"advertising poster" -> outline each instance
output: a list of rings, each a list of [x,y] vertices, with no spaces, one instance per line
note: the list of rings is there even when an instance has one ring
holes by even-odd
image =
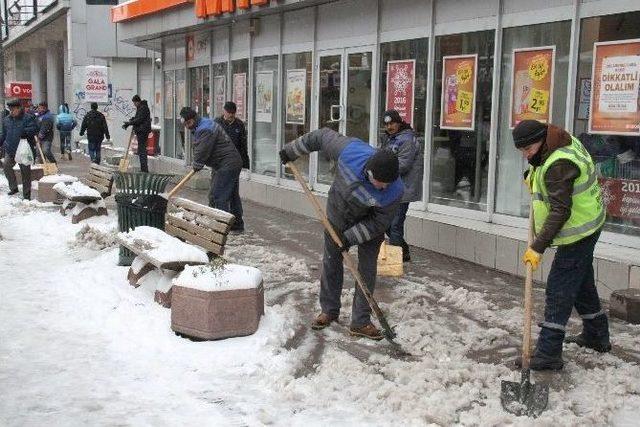
[[[262,71],[260,72],[256,72],[256,93],[255,121],[259,122],[272,123],[273,104],[273,71]]]
[[[164,92],[165,99],[164,106],[165,114],[165,118],[169,119],[173,118],[174,114],[173,109],[174,96],[173,91],[173,81],[166,79],[164,85],[165,83],[165,94]]]
[[[591,97],[589,124],[589,133],[599,134],[640,135],[640,108],[639,104],[640,76],[640,39],[609,42],[599,42],[594,44],[593,59]]]
[[[636,180],[617,179],[600,178],[599,180],[602,190],[603,197],[607,212],[610,217],[626,219],[637,219],[640,215],[640,181]]]
[[[108,67],[104,66],[85,66],[84,88],[85,96],[84,102],[88,102],[107,103],[109,100],[109,90],[108,71]]]
[[[292,69],[287,70],[286,85],[286,124],[305,125],[306,105],[306,81],[307,69]]]
[[[510,128],[512,129],[523,120],[537,120],[543,123],[550,123],[552,118],[553,82],[555,62],[555,46],[514,49],[512,57],[512,75]]]
[[[195,43],[195,39],[193,35],[188,35],[190,36],[186,36],[186,61],[189,62],[194,60],[195,58],[196,48]]]
[[[233,101],[237,107],[236,116],[241,120],[246,121],[246,73],[238,73],[233,75]]]
[[[443,61],[440,129],[465,130],[473,131],[475,128],[475,102],[477,67],[477,54],[469,55],[443,56]]]
[[[215,76],[213,80],[214,100],[214,117],[220,116],[222,114],[225,101],[226,97],[226,80],[225,76]]]
[[[410,125],[412,125],[414,108],[415,68],[415,60],[410,60],[389,61],[387,64],[387,85],[386,110],[393,109],[398,111],[402,119]]]

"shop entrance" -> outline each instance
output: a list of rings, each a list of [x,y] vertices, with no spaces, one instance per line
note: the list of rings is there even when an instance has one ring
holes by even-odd
[[[327,127],[347,136],[359,138],[367,142],[373,139],[376,131],[372,128],[371,114],[372,82],[375,63],[373,55],[374,50],[372,46],[338,49],[319,52],[316,63],[317,71],[317,120],[318,128]],[[334,165],[320,154],[317,163],[317,182],[320,188],[330,185],[333,181],[335,170]]]

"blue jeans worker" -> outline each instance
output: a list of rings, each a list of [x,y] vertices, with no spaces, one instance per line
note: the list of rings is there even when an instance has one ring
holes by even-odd
[[[544,251],[548,246],[556,246],[557,250],[547,281],[544,319],[530,367],[534,370],[559,370],[563,368],[562,352],[567,323],[574,307],[582,319],[583,329],[580,335],[569,337],[565,341],[606,353],[611,349],[607,316],[602,308],[595,283],[593,267],[593,252],[605,220],[605,211],[593,161],[580,141],[559,127],[544,124],[534,120],[524,120],[513,129],[513,137],[515,145],[531,165],[524,179],[532,194],[534,233],[535,239],[523,256],[523,263],[530,263],[534,270],[538,268]]]
[[[286,164],[312,152],[319,151],[328,159],[337,162],[337,174],[329,190],[327,204],[327,217],[340,238],[341,245],[337,245],[325,231],[322,271],[320,281],[320,304],[321,312],[312,323],[312,329],[321,330],[339,318],[344,277],[343,254],[352,246],[358,246],[358,269],[368,290],[373,294],[376,282],[378,253],[385,233],[399,208],[405,186],[399,176],[399,165],[397,156],[390,150],[376,149],[359,139],[345,136],[326,127],[306,134],[285,145],[279,154],[282,163]],[[371,323],[371,310],[362,292],[356,287],[349,330],[351,335],[376,340],[384,338],[378,328]]]
[[[404,121],[397,110],[388,110],[383,115],[383,122],[386,129],[379,148],[390,150],[397,155],[399,163],[399,171],[404,187],[404,192],[400,206],[387,231],[389,238],[389,244],[402,247],[404,263],[411,260],[409,246],[404,238],[404,225],[410,202],[420,201],[422,192],[423,158],[422,149],[411,126]]]
[[[243,212],[239,192],[239,177],[242,167],[242,158],[230,139],[221,126],[208,117],[200,117],[191,107],[184,107],[179,113],[184,126],[192,132],[193,139],[193,158],[192,167],[195,172],[200,171],[205,165],[212,168],[212,186],[210,192],[210,205],[215,208],[221,209],[234,215],[235,220],[231,230],[240,232],[244,230]]]

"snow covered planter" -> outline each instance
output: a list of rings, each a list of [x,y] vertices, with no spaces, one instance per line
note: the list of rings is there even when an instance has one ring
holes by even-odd
[[[198,266],[187,266],[181,274],[173,280],[171,303],[171,327],[177,333],[191,337],[208,340],[250,335],[256,331],[261,317],[264,313],[264,293],[262,275],[257,268],[219,262],[211,264]]]
[[[57,192],[52,188],[58,183],[70,184],[77,181],[77,178],[69,175],[57,174],[43,177],[38,181],[37,200],[43,203],[51,202],[58,204],[62,204],[64,200],[63,196]]]

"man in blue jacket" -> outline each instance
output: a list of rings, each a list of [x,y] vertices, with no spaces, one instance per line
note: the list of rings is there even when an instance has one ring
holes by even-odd
[[[21,138],[25,138],[31,142],[38,131],[38,127],[34,116],[23,111],[19,101],[15,100],[8,103],[10,114],[3,119],[4,132],[0,136],[0,145],[4,150],[4,156],[3,167],[5,176],[9,184],[10,190],[8,194],[13,195],[18,192],[18,186],[16,176],[13,168],[16,162],[15,159],[16,152]],[[24,199],[29,200],[31,195],[31,175],[30,166],[19,164],[23,186],[23,195]]]
[[[377,150],[361,140],[344,136],[330,129],[324,128],[306,134],[286,145],[279,153],[283,164],[294,161],[299,157],[319,150],[326,158],[337,162],[337,173],[328,193],[327,208],[327,217],[340,237],[342,245],[338,247],[326,231],[324,237],[324,248],[320,295],[321,312],[312,324],[312,328],[318,330],[325,328],[338,319],[341,306],[341,295],[343,284],[343,272],[342,253],[348,250],[350,246],[358,246],[358,269],[369,291],[373,294],[376,278],[378,253],[386,231],[399,208],[405,187],[399,177],[399,165],[397,156],[389,150]],[[370,322],[371,309],[361,291],[357,287],[352,308],[350,334],[376,340],[382,339],[384,335]]]
[[[64,103],[59,106],[59,112],[56,118],[56,127],[59,132],[60,138],[60,150],[62,157],[67,154],[69,160],[72,160],[71,150],[72,150],[71,138],[73,129],[77,126],[77,122],[73,116],[69,112],[68,104]]]
[[[205,165],[211,167],[212,173],[216,176],[210,191],[210,206],[230,213],[235,216],[235,221],[231,230],[237,232],[244,231],[243,211],[239,191],[239,178],[242,167],[242,158],[223,128],[208,117],[199,117],[191,107],[185,107],[179,112],[184,126],[192,131],[193,139],[193,159],[192,166],[194,171],[200,171]]]

